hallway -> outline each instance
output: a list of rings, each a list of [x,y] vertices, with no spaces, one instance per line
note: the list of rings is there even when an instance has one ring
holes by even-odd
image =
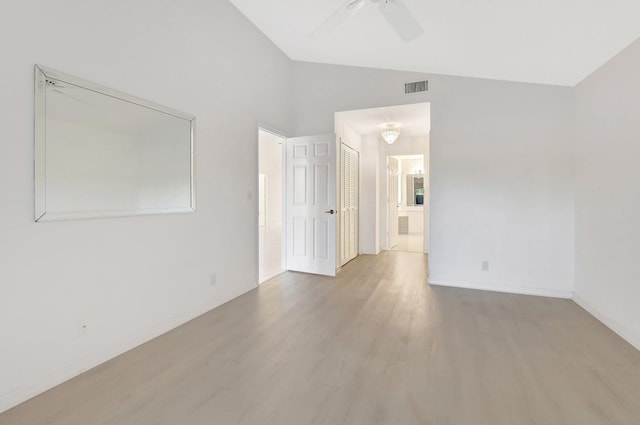
[[[397,244],[390,249],[394,251],[423,253],[424,248],[424,236],[421,234],[402,234],[397,236]]]

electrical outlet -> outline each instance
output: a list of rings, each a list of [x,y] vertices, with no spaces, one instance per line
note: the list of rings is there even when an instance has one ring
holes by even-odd
[[[217,275],[216,273],[212,273],[210,279],[210,286],[215,286],[217,283]]]
[[[485,260],[484,259],[481,263],[481,270],[484,271],[489,271],[489,261]]]
[[[77,325],[77,331],[79,336],[86,334],[88,330],[88,321],[86,320],[78,320]]]

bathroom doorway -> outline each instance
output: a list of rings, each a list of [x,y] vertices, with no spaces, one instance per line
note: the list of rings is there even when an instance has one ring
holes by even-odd
[[[259,129],[258,140],[259,162],[259,175],[258,190],[259,196],[258,225],[259,239],[258,243],[259,255],[259,283],[263,283],[284,271],[283,238],[283,163],[284,148],[286,139],[282,136],[263,129]]]
[[[425,206],[429,204],[426,195],[428,191],[428,179],[425,173],[425,163],[423,154],[414,154],[412,155],[395,155],[387,157],[388,169],[388,221],[389,249],[394,251],[417,252],[425,252]]]

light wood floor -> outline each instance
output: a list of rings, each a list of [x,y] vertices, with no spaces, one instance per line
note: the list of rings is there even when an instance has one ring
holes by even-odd
[[[398,235],[397,239],[398,243],[390,249],[394,251],[413,252],[421,253],[424,252],[424,234],[401,234],[403,235]]]
[[[220,425],[233,424],[316,425],[370,424],[473,425],[532,424],[543,425],[638,425],[640,421],[640,354],[571,301],[426,286],[426,255],[388,251],[376,257],[363,255],[348,264],[336,279],[289,272],[175,330],[109,362],[1,415],[1,425]]]

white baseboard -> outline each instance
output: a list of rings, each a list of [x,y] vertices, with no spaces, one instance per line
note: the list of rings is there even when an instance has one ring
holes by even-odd
[[[573,296],[573,301],[625,340],[637,349],[640,350],[640,333],[620,324],[618,321],[613,319],[595,307],[577,294],[575,292]]]
[[[433,281],[429,280],[429,285],[449,287],[478,290],[525,295],[541,296],[546,297],[569,299],[573,299],[573,292],[569,290],[562,290],[543,288],[521,287],[509,287],[503,286],[499,287],[464,283],[454,283]]]

